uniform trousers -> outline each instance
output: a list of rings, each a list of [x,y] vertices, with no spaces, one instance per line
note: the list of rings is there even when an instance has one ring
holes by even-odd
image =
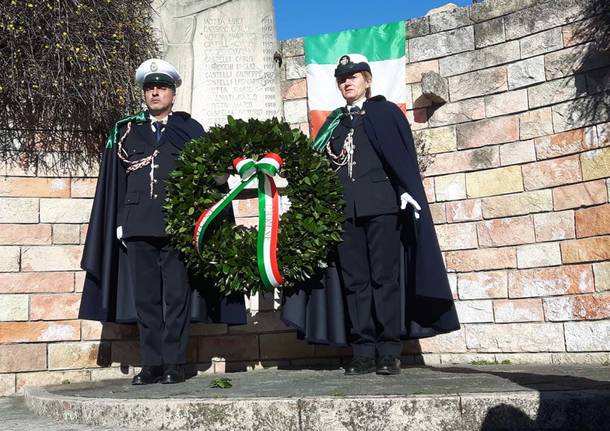
[[[379,357],[388,356],[399,357],[401,350],[400,332],[401,306],[401,295],[399,283],[400,233],[397,214],[384,214],[374,216],[350,218],[344,224],[343,240],[338,247],[338,259],[344,286],[348,312],[351,323],[350,341],[354,355],[374,359],[376,350]]]
[[[191,290],[189,284],[187,271],[182,257],[178,250],[171,246],[167,238],[145,237],[137,237],[126,240],[130,274],[134,285],[136,313],[139,330],[142,365],[153,366],[168,364],[185,364],[190,325],[190,306]]]

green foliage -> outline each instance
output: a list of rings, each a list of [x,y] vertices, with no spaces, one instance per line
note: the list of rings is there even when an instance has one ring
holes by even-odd
[[[312,150],[310,140],[298,130],[291,130],[288,124],[274,119],[264,121],[254,120],[244,121],[230,118],[225,127],[212,127],[204,137],[190,142],[182,152],[168,185],[167,218],[167,231],[180,251],[184,253],[188,265],[193,272],[212,281],[223,294],[234,292],[255,293],[263,288],[256,262],[256,229],[237,225],[219,216],[206,231],[202,255],[197,256],[193,242],[193,230],[198,217],[203,211],[221,199],[222,195],[213,177],[236,173],[231,163],[234,158],[242,156],[257,159],[269,152],[275,152],[284,159],[279,175],[285,177],[290,184],[279,193],[291,201],[290,209],[281,216],[278,238],[278,265],[284,281],[282,289],[290,289],[312,276],[316,270],[325,265],[328,253],[341,239],[343,216],[343,201],[341,184],[324,156]]]
[[[76,167],[83,162],[96,163],[105,136],[117,119],[139,110],[142,92],[133,83],[135,70],[142,61],[157,54],[158,49],[151,25],[151,0],[2,0],[0,23],[0,105],[0,151],[4,159],[13,159],[27,166],[37,162],[49,166],[45,157],[37,157],[41,153],[53,153],[53,160],[63,168]]]
[[[229,378],[217,378],[213,380],[212,381],[209,385],[210,388],[214,388],[227,389],[232,387],[231,379]]]

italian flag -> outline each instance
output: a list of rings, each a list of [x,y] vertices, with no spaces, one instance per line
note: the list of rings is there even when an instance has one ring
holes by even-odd
[[[305,58],[306,65],[309,113],[311,136],[316,136],[319,129],[330,112],[346,104],[336,85],[334,71],[341,55],[358,53],[367,57],[373,75],[372,96],[381,95],[400,106],[404,112],[406,103],[405,48],[406,33],[404,21],[394,23],[360,29],[325,34],[304,38]]]

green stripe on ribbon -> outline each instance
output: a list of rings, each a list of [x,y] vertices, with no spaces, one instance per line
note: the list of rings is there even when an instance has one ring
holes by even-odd
[[[340,122],[343,115],[342,108],[337,108],[329,114],[324,123],[319,130],[317,135],[311,147],[316,151],[321,152],[324,148],[330,137]]]
[[[130,122],[142,123],[146,121],[146,113],[143,111],[137,114],[126,117],[116,122],[111,131],[106,141],[105,148],[109,149],[114,147],[118,141],[118,131],[120,127]]]

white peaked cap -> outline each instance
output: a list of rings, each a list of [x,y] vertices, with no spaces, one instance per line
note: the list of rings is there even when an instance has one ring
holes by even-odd
[[[137,69],[135,75],[135,83],[141,88],[143,88],[145,84],[156,82],[170,84],[179,87],[182,83],[181,77],[175,67],[165,60],[155,58],[151,58],[143,62]]]

